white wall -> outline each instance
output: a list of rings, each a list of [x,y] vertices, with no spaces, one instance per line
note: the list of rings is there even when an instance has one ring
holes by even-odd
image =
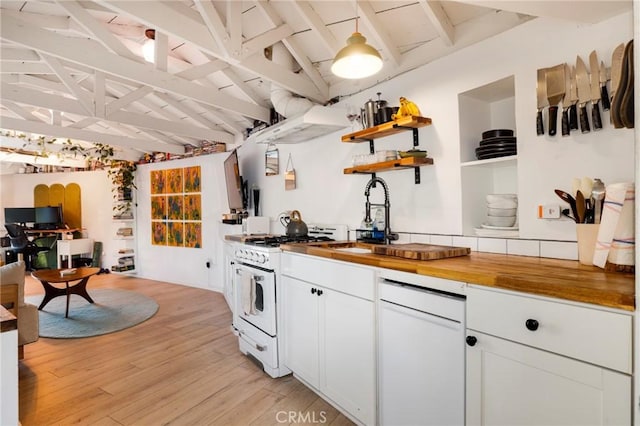
[[[606,183],[634,179],[634,130],[612,128],[608,113],[603,114],[604,129],[586,134],[574,131],[569,137],[536,136],[535,124],[536,102],[536,69],[565,62],[574,64],[577,54],[586,60],[593,49],[608,66],[614,46],[633,38],[633,18],[630,12],[596,25],[581,25],[541,18],[534,20],[363,92],[340,102],[360,107],[378,92],[394,106],[399,96],[405,96],[418,104],[423,115],[432,118],[433,125],[419,130],[420,148],[427,150],[434,159],[434,166],[421,168],[422,183],[414,186],[412,170],[378,174],[389,184],[391,197],[391,226],[396,231],[454,234],[462,234],[460,151],[459,145],[458,94],[512,75],[515,79],[515,117],[518,142],[518,190],[520,202],[520,238],[575,240],[575,224],[570,221],[547,221],[536,219],[536,205],[544,203],[562,203],[552,191],[556,188],[570,190],[572,177],[599,177]],[[265,145],[245,144],[239,152],[242,171],[251,184],[257,183],[261,189],[263,214],[275,218],[282,210],[298,209],[307,223],[344,223],[356,228],[362,219],[365,199],[363,194],[368,175],[343,175],[343,169],[350,166],[352,155],[368,153],[368,144],[340,143],[340,136],[352,130],[347,129],[298,145],[280,145],[280,175],[267,177],[263,174]],[[376,140],[376,149],[410,149],[411,133]],[[290,152],[298,177],[298,189],[285,192],[283,172]],[[382,192],[374,189],[372,198]]]
[[[221,249],[222,238],[220,222],[222,213],[229,213],[222,165],[229,153],[221,153],[166,162],[139,165],[136,172],[137,200],[138,259],[138,275],[146,278],[204,288],[222,290]],[[183,248],[155,245],[151,245],[151,234],[150,175],[152,170],[187,167],[200,165],[202,176],[202,248]],[[205,265],[210,262],[210,269]]]

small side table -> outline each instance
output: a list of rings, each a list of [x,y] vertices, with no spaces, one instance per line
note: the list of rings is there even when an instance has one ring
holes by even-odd
[[[40,270],[32,272],[32,276],[40,281],[44,288],[46,294],[37,310],[42,310],[47,303],[53,299],[60,296],[66,295],[66,305],[65,318],[68,318],[70,295],[76,294],[82,297],[90,303],[95,303],[89,295],[86,289],[87,284],[90,277],[100,272],[100,268],[90,267],[77,268],[73,274],[61,275],[62,269],[52,269]],[[57,288],[50,283],[65,283],[65,288]],[[72,285],[68,284],[73,281],[79,281]]]
[[[93,254],[93,247],[94,243],[92,239],[86,238],[84,239],[65,239],[57,240],[57,267],[62,269],[62,257],[66,257],[68,268],[72,268],[72,255],[77,254]]]

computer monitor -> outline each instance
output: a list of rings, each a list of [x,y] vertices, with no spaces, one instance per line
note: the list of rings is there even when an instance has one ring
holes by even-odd
[[[24,226],[28,223],[33,223],[36,221],[35,216],[35,208],[31,207],[5,207],[4,210],[5,223],[16,223],[20,224]]]
[[[48,207],[35,207],[35,224],[37,228],[44,229],[52,229],[62,224],[62,218],[61,211],[60,207],[46,206]]]

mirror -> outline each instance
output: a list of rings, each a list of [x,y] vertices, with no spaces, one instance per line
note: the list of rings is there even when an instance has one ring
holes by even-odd
[[[265,176],[279,175],[279,152],[277,148],[273,145],[268,145],[265,154]]]

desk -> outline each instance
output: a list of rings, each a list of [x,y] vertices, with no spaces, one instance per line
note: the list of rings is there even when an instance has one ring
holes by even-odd
[[[78,231],[82,230],[79,228],[64,228],[60,229],[53,229],[49,230],[41,229],[24,229],[24,232],[29,236],[40,237],[47,236],[51,236],[55,235],[56,236],[61,237],[65,234],[69,234]]]
[[[33,271],[32,276],[41,282],[45,290],[45,295],[38,309],[41,311],[48,302],[56,297],[66,295],[66,309],[65,318],[68,318],[70,294],[76,294],[84,298],[90,303],[95,303],[87,292],[86,287],[90,277],[100,272],[100,268],[88,267],[82,267],[77,269],[74,273],[66,275],[61,275],[61,269],[43,270]],[[64,283],[66,288],[57,288],[49,283]],[[68,282],[80,280],[79,282],[70,286]]]
[[[72,268],[72,255],[77,254],[93,254],[93,239],[78,239],[66,240],[62,240],[57,240],[57,267],[59,270],[62,266],[62,256],[66,256],[68,260],[68,268]]]

